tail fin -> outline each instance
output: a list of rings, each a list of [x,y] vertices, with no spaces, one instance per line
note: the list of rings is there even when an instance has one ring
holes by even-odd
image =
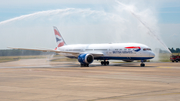
[[[54,28],[55,37],[56,37],[57,46],[55,50],[59,47],[61,47],[65,45],[66,44],[63,38],[57,28],[57,27],[54,26],[53,28]]]

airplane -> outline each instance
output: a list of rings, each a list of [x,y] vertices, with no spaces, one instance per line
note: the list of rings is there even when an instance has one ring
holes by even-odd
[[[63,53],[63,55],[69,58],[74,58],[78,59],[79,63],[80,63],[81,67],[89,67],[89,64],[93,63],[94,60],[99,60],[101,61],[101,65],[105,65],[103,66],[109,65],[109,60],[122,60],[127,62],[131,62],[135,60],[141,60],[141,62],[140,66],[143,67],[145,66],[144,61],[151,59],[155,57],[155,55],[149,47],[143,44],[137,43],[118,43],[100,44],[81,44],[67,45],[65,42],[65,41],[57,28],[57,27],[54,26],[54,31],[57,44],[57,47],[54,49],[36,49],[18,48],[13,48],[11,49],[29,50],[41,51],[46,52],[50,52]]]

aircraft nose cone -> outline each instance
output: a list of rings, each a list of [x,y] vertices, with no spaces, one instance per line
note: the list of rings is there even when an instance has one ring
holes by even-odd
[[[155,55],[152,51],[149,55],[151,57],[155,57]]]

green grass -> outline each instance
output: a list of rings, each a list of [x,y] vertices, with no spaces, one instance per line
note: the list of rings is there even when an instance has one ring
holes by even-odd
[[[53,59],[49,61],[56,62],[66,62],[64,61],[76,62],[78,60],[76,59],[72,59],[68,58],[64,57],[66,58],[54,59]]]
[[[42,58],[46,58],[46,56],[40,56],[42,55],[38,56],[39,55],[35,56],[0,56],[0,63],[7,62],[16,61],[22,59],[31,59]]]
[[[19,60],[19,58],[13,58],[5,57],[1,58],[0,56],[0,63],[6,62],[15,61]]]
[[[170,58],[171,54],[165,53],[160,53],[159,56],[159,61],[164,62],[170,62]],[[175,54],[176,54],[176,53],[175,52]]]
[[[16,61],[22,59],[33,59],[46,58],[50,56],[48,55],[38,55],[34,56],[0,56],[0,63],[7,62]],[[49,60],[53,62],[69,61],[74,62],[72,61],[77,61],[77,59],[72,59],[64,57],[65,58],[59,58],[57,57],[62,57],[62,55],[54,55],[53,57],[54,59]]]
[[[180,55],[180,53],[172,53],[172,55]]]

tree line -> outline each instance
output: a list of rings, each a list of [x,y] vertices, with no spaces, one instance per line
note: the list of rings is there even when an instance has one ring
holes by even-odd
[[[180,53],[180,48],[175,48],[177,49],[171,48],[168,49],[173,53]]]

